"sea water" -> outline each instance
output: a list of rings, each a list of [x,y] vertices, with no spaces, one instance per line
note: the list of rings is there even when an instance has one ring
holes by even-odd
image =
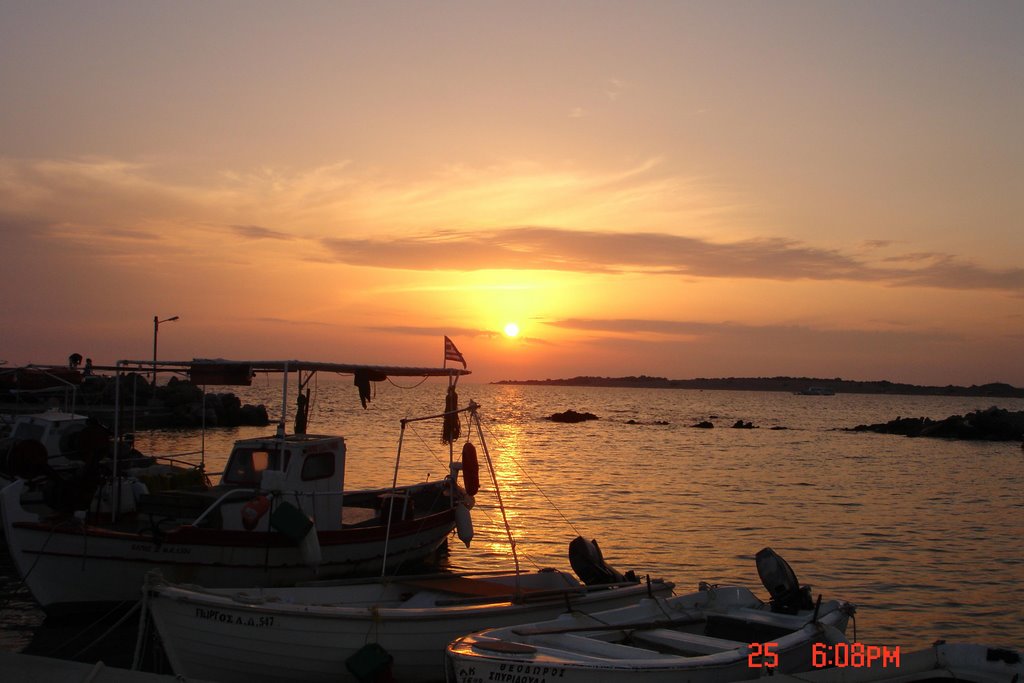
[[[747,585],[767,599],[753,563],[754,553],[768,545],[786,558],[813,593],[856,603],[856,639],[865,644],[913,649],[942,638],[1024,648],[1024,453],[1019,442],[968,442],[843,431],[854,426],[905,417],[941,418],[991,407],[1024,410],[1024,400],[880,395],[801,396],[786,393],[459,384],[460,403],[478,402],[486,452],[476,431],[462,430],[478,446],[482,485],[473,513],[476,536],[468,549],[453,536],[448,564],[455,570],[492,570],[512,567],[506,519],[523,568],[568,568],[567,545],[576,534],[596,539],[612,567],[675,581],[677,593],[695,590],[699,582]],[[380,382],[366,410],[349,382],[321,381],[312,387],[311,433],[344,433],[348,446],[347,489],[440,478],[448,473],[449,449],[441,444],[439,422],[407,422],[396,476],[400,419],[441,412],[444,404],[444,381],[432,380],[422,385]],[[234,439],[270,433],[273,428],[139,431],[136,446],[145,453],[193,451],[204,440],[207,471],[220,472]],[[0,568],[0,582],[7,582],[0,610],[0,649],[22,649],[43,620],[6,561]],[[276,384],[261,381],[238,392],[247,401],[265,403],[272,414],[280,412],[281,396]],[[594,413],[600,419],[576,424],[554,423],[547,416],[569,409]],[[733,428],[738,420],[755,428]],[[713,429],[693,427],[707,420]]]

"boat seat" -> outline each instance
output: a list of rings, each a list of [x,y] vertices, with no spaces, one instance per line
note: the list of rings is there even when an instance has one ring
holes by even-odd
[[[638,659],[659,659],[664,657],[662,653],[649,649],[605,641],[598,638],[571,634],[546,634],[532,637],[525,641],[531,645],[565,651],[588,658],[629,660]]]
[[[349,505],[345,505],[342,509],[341,520],[343,527],[348,528],[375,526],[380,524],[376,510],[372,508]]]
[[[738,608],[722,614],[707,614],[706,633],[713,636],[756,642],[774,640],[799,630],[808,624],[810,617],[806,615],[789,615],[748,608]]]
[[[636,630],[631,633],[631,640],[639,644],[648,645],[680,654],[691,655],[707,655],[746,647],[748,643],[662,628],[645,630]]]
[[[458,576],[427,577],[405,581],[401,580],[401,583],[418,588],[462,595],[478,596],[511,597],[515,589],[514,586],[489,581]],[[521,592],[529,592],[529,589],[525,589]]]

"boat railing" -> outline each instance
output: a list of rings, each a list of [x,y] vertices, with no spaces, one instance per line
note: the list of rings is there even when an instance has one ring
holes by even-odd
[[[251,496],[268,494],[283,500],[290,498],[307,497],[312,499],[338,496],[351,497],[357,492],[335,491],[323,491],[325,492],[294,490],[271,490],[259,488],[230,488],[221,495],[202,512],[191,524],[196,527],[218,508],[230,499],[238,494],[243,494]],[[372,493],[378,490],[374,489],[366,492]],[[380,489],[380,491],[390,491],[390,489]]]
[[[202,451],[198,450],[164,455],[157,455],[149,456],[159,462],[166,462],[171,464],[198,469],[205,469],[204,463],[191,461],[186,459],[188,456],[202,455]]]
[[[192,522],[192,526],[198,526],[213,512],[225,502],[228,498],[241,493],[251,495],[260,493],[259,489],[239,488],[230,489],[223,494],[209,506]]]

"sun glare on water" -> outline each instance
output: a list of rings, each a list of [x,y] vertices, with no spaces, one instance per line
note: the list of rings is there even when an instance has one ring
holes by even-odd
[[[513,322],[509,322],[504,328],[504,332],[506,336],[512,338],[516,337],[519,333],[519,328],[517,324]]]

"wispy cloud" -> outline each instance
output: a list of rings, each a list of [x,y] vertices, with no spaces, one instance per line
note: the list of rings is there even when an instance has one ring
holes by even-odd
[[[893,256],[888,262],[914,263],[914,267],[895,267],[873,263],[838,250],[820,248],[784,238],[755,239],[730,242],[715,242],[700,238],[652,232],[627,233],[573,230],[545,227],[516,227],[478,232],[441,231],[402,239],[369,239],[325,238],[321,242],[334,261],[351,265],[418,270],[446,270],[521,269],[608,273],[641,272],[694,277],[780,280],[838,280],[962,290],[998,290],[1024,294],[1024,268],[991,269],[943,254],[909,254],[900,260]]]
[[[159,240],[162,252],[197,253],[195,235],[221,225],[220,258],[240,259],[231,236],[260,242],[295,241],[292,258],[355,266],[420,271],[543,270],[598,274],[643,273],[690,278],[757,279],[780,281],[841,281],[954,290],[990,290],[1024,296],[1024,267],[993,268],[959,256],[916,249],[892,254],[895,243],[880,240],[853,244],[847,249],[826,248],[781,236],[734,240],[712,239],[693,230],[713,226],[723,235],[742,223],[742,207],[704,181],[658,176],[656,158],[615,173],[589,174],[569,169],[553,170],[525,164],[483,169],[452,167],[434,177],[404,184],[355,171],[345,162],[291,174],[272,169],[252,174],[221,174],[220,180],[196,187],[163,179],[154,167],[107,160],[39,161],[0,159],[0,204],[5,210],[0,231],[31,232],[36,238],[120,257]],[[606,229],[648,220],[644,230]],[[214,246],[207,238],[204,256]]]
[[[631,336],[651,333],[668,337],[701,338],[736,338],[749,340],[754,337],[773,344],[796,340],[821,342],[840,341],[844,345],[854,344],[858,341],[868,342],[872,345],[897,341],[904,343],[934,343],[954,341],[959,338],[954,335],[934,330],[878,330],[818,328],[806,325],[752,325],[728,321],[714,322],[655,319],[563,319],[550,321],[546,324],[560,328]]]
[[[288,241],[295,239],[295,236],[287,233],[256,225],[233,225],[229,227],[233,233],[239,236],[251,239],[268,239]]]

